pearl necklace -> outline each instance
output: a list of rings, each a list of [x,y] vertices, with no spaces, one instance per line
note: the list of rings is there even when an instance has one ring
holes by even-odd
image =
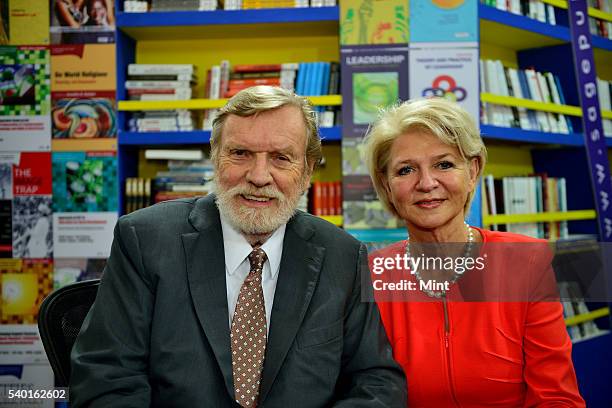
[[[472,229],[467,222],[464,222],[467,232],[467,243],[464,255],[465,258],[467,258],[471,252],[472,248],[474,244],[474,234]],[[422,289],[429,297],[438,298],[438,299],[446,296],[446,291],[435,291],[427,289]],[[462,276],[465,271],[461,272],[454,271],[453,275],[449,281],[449,285],[454,283]],[[407,259],[411,259],[410,246],[409,240],[406,240],[405,252]],[[421,275],[418,269],[413,272],[418,281],[425,282]]]

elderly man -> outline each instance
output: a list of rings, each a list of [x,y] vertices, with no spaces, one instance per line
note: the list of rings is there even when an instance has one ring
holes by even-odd
[[[215,166],[216,194],[201,198],[165,202],[121,218],[116,228],[114,243],[97,299],[85,322],[72,353],[71,399],[74,407],[328,407],[406,407],[405,375],[394,360],[375,304],[361,301],[363,279],[369,279],[365,247],[347,234],[323,220],[295,210],[299,199],[307,188],[313,171],[322,154],[314,113],[306,100],[278,87],[253,87],[236,94],[215,118],[211,140],[211,157]]]

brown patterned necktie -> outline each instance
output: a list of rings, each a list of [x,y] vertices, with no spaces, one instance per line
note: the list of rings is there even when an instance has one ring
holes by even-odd
[[[266,346],[266,321],[265,306],[262,285],[262,270],[267,257],[263,249],[257,247],[248,256],[250,263],[250,271],[244,281],[240,290],[231,326],[231,340],[232,362],[235,396],[236,401],[243,407],[256,407]]]

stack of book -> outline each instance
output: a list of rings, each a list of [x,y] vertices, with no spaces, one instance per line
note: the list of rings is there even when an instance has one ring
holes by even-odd
[[[480,2],[486,5],[515,14],[520,15],[546,23],[553,25],[556,25],[556,16],[554,7],[550,4],[545,3],[539,0],[481,0]]]
[[[252,9],[275,8],[295,8],[336,6],[337,4],[336,0],[261,0],[224,0],[224,10]]]
[[[129,100],[184,100],[192,98],[192,88],[197,85],[196,68],[193,64],[129,64],[128,69],[128,77],[125,86]]]
[[[531,69],[519,69],[504,67],[500,60],[480,60],[480,87],[483,92],[503,96],[508,96],[523,99],[529,99],[534,101],[561,105],[565,105],[565,97],[558,77],[549,72],[542,73]],[[573,132],[572,122],[565,115],[548,112],[531,110],[519,107],[502,106],[488,103],[484,103],[482,112],[481,123],[491,125],[505,127],[514,127],[529,130],[567,134]]]
[[[145,12],[149,11],[149,2],[146,0],[125,0],[123,3],[123,11],[127,13],[136,12]]]
[[[531,214],[545,212],[567,212],[567,190],[565,178],[554,178],[542,173],[531,176],[505,177],[495,180],[491,174],[484,177],[485,200],[483,200],[483,212],[490,215],[505,214]],[[526,223],[509,224],[504,227],[506,231],[554,241],[569,237],[567,221],[560,222]],[[492,225],[493,230],[504,230],[502,226]]]
[[[314,215],[321,216],[329,216],[342,215],[342,181],[334,181],[328,182],[316,181],[313,182],[309,191],[309,212]]]
[[[589,27],[591,35],[596,35],[608,39],[612,39],[612,22],[589,17]],[[608,0],[588,0],[588,6],[602,11],[606,13],[612,13],[612,3]]]
[[[152,0],[151,7],[151,11],[207,11],[216,10],[218,6],[217,0]]]
[[[129,131],[136,132],[160,132],[183,131],[193,131],[197,122],[196,115],[191,111],[183,109],[159,111],[145,111],[133,113],[128,122]]]
[[[213,165],[208,159],[196,161],[180,160],[168,160],[168,170],[158,172],[153,180],[153,200],[155,203],[168,200],[180,198],[207,195],[212,189],[212,180],[214,173]]]
[[[128,69],[128,78],[125,84],[129,100],[145,101],[188,100],[192,98],[192,87],[197,86],[196,67],[191,64],[129,64]],[[129,131],[146,132],[175,131],[194,131],[197,119],[192,111],[184,110],[169,110],[167,111],[146,111],[134,113],[128,123]]]

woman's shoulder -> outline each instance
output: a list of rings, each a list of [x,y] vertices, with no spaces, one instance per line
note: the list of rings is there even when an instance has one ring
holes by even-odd
[[[509,232],[494,231],[478,228],[477,228],[483,236],[485,243],[496,242],[520,243],[527,242],[535,242],[544,243],[548,241],[541,239],[535,238],[523,235]]]

